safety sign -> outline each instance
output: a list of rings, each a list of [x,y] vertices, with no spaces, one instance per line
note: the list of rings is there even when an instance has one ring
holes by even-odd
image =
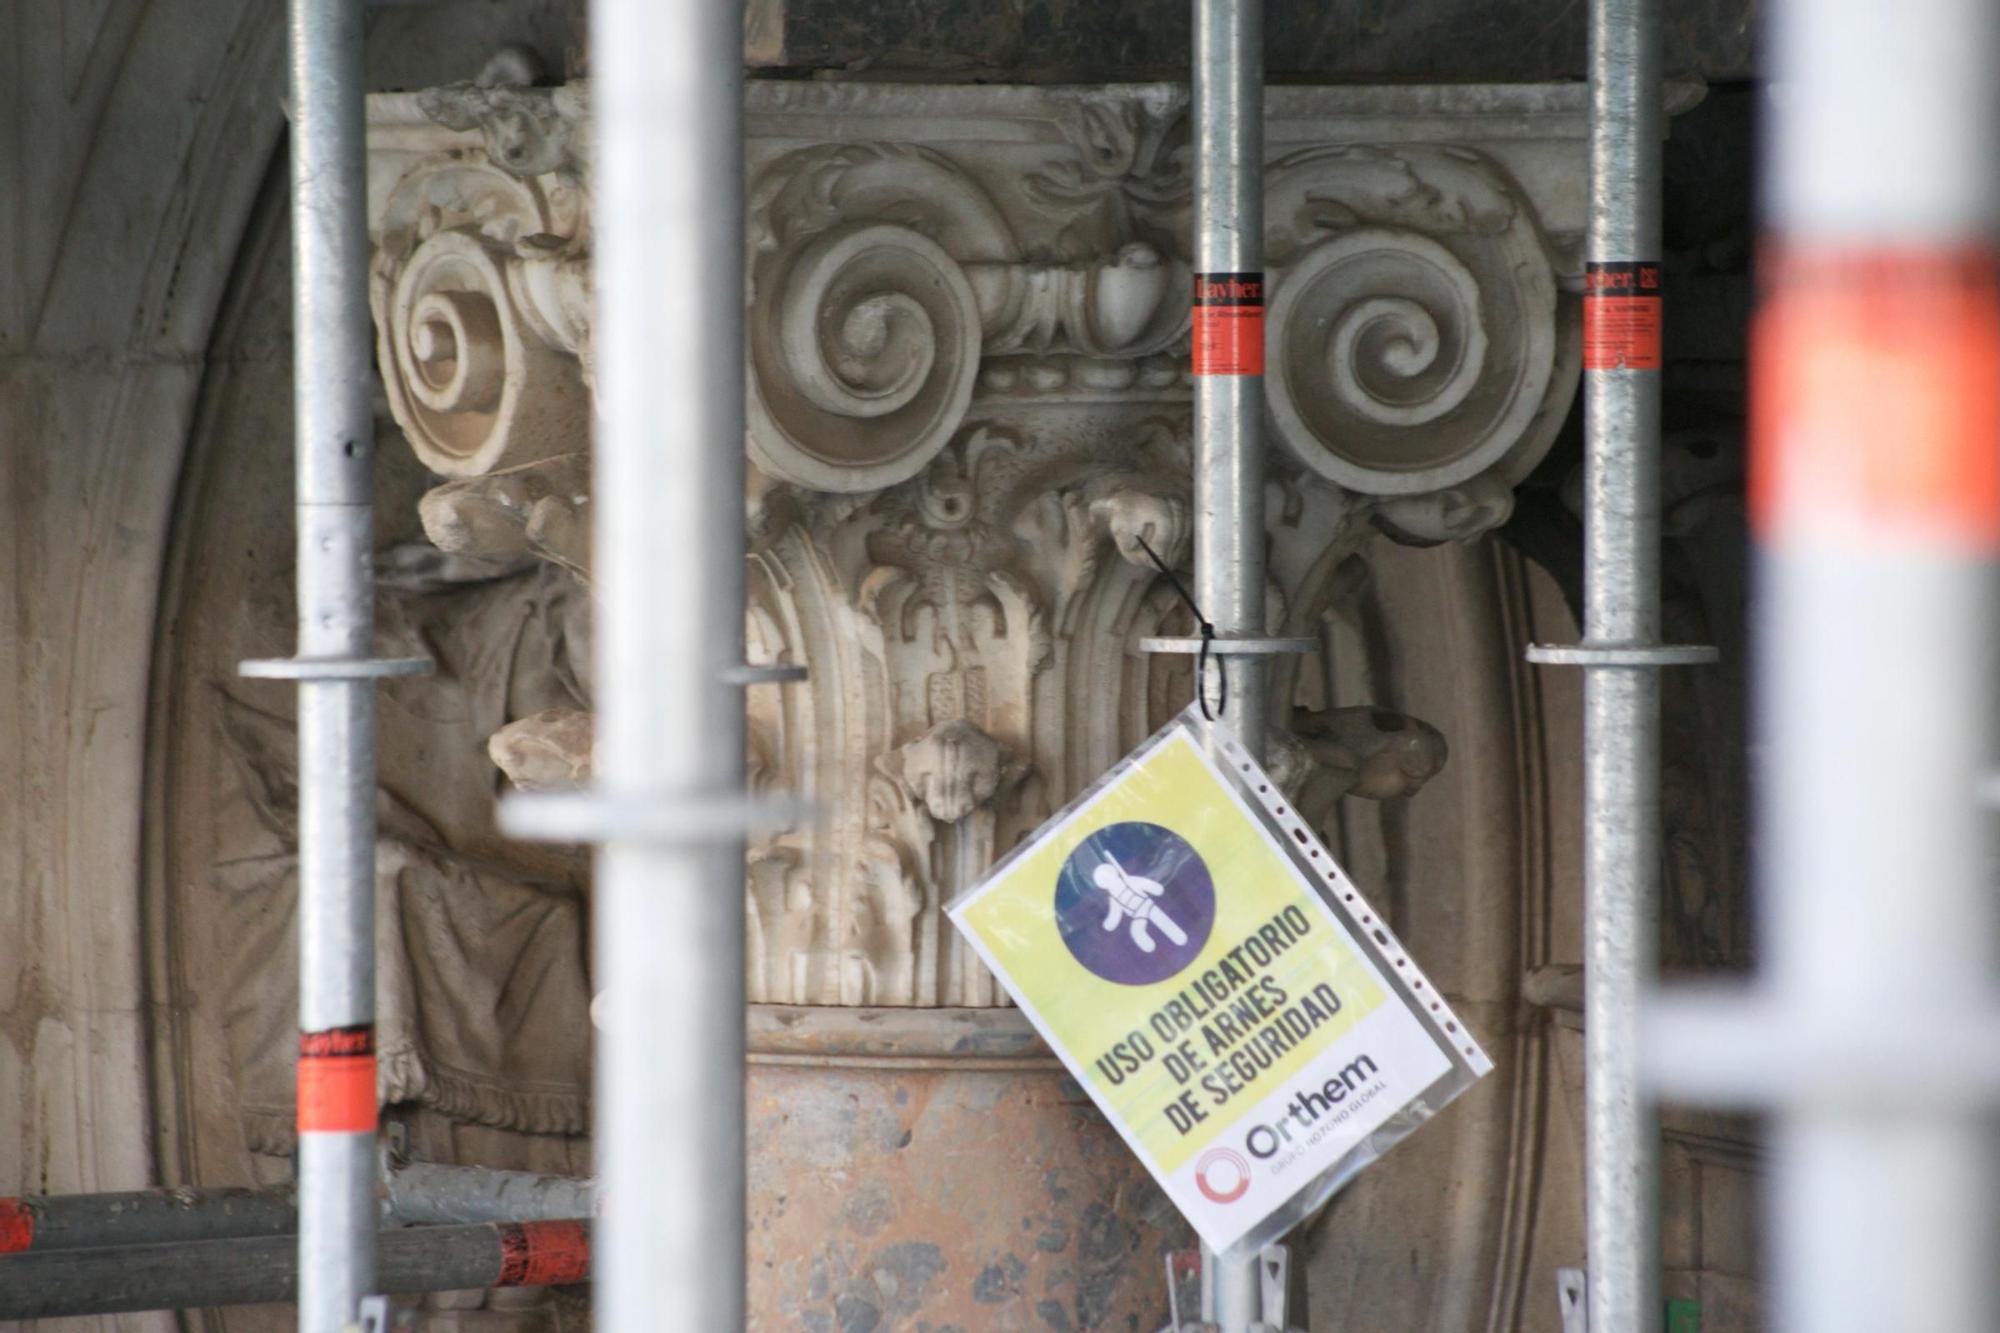
[[[1370,1162],[1491,1069],[1492,1063],[1272,781],[1226,731],[1208,725],[1192,707],[1135,751],[948,907],[952,920],[1211,1248],[1247,1252],[1273,1241]]]

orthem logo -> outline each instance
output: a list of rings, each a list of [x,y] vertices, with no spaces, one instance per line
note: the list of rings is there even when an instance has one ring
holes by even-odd
[[[1380,1067],[1370,1054],[1362,1053],[1325,1081],[1319,1089],[1304,1089],[1286,1105],[1279,1119],[1272,1124],[1251,1126],[1243,1142],[1251,1157],[1267,1161],[1292,1143],[1295,1130],[1303,1136],[1324,1116],[1336,1116],[1336,1123],[1346,1118],[1346,1109],[1339,1105],[1353,1096],[1355,1105],[1365,1104],[1384,1086],[1380,1077]]]
[[[1251,1172],[1250,1164],[1242,1155],[1227,1147],[1215,1147],[1204,1153],[1196,1162],[1195,1183],[1205,1198],[1214,1203],[1229,1204],[1243,1197],[1249,1189]]]

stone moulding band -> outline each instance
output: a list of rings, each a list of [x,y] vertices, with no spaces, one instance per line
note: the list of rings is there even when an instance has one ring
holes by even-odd
[[[752,1004],[748,1011],[747,1055],[752,1065],[799,1068],[845,1068],[894,1072],[930,1069],[954,1072],[1058,1072],[1063,1068],[1019,1011],[1009,1008],[849,1007]]]

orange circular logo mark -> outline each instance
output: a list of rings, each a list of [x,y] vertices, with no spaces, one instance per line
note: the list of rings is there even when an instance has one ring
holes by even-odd
[[[1251,1170],[1248,1161],[1233,1149],[1217,1147],[1203,1154],[1196,1164],[1195,1182],[1202,1195],[1213,1203],[1228,1204],[1242,1198],[1249,1190]]]

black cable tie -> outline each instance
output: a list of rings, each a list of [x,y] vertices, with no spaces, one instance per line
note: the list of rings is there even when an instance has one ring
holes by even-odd
[[[1150,546],[1142,535],[1134,534],[1138,544],[1192,613],[1198,625],[1202,642],[1197,662],[1197,700],[1204,720],[1213,722],[1226,711],[1228,692],[1226,660],[1215,658],[1219,689],[1214,713],[1210,712],[1206,688],[1207,674],[1216,630],[1176,575]]]

